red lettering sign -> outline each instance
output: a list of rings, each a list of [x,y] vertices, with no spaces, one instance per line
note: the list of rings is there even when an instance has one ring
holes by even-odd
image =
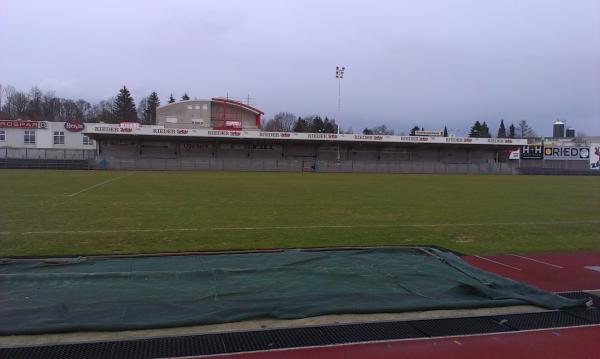
[[[0,123],[0,128],[13,128],[42,129],[46,129],[47,127],[47,122],[41,121],[31,121],[11,120],[1,120]]]
[[[67,130],[71,132],[81,132],[84,128],[84,124],[82,121],[78,120],[69,120],[65,122],[64,127]]]

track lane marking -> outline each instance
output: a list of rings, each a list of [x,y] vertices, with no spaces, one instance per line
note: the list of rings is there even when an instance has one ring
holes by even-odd
[[[482,257],[478,255],[475,255],[474,257],[491,262],[502,266],[510,268],[515,270],[522,271],[522,269],[506,264],[488,258]]]
[[[512,256],[535,262],[542,264],[560,269],[564,269],[564,267],[550,263],[532,258],[524,256],[514,254],[510,254],[508,255]]]
[[[112,178],[83,189],[77,192],[71,194],[67,194],[66,196],[71,197],[73,197],[87,191],[108,183],[124,178],[134,175],[131,173],[126,175],[125,175],[114,178]]]

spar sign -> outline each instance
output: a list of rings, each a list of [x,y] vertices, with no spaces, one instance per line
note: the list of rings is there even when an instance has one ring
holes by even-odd
[[[590,169],[593,170],[600,170],[600,143],[595,143],[597,144],[592,144],[590,148],[590,157],[589,155],[590,163]]]
[[[552,146],[544,148],[544,159],[549,160],[588,160],[589,158],[590,152],[588,147],[572,146]]]

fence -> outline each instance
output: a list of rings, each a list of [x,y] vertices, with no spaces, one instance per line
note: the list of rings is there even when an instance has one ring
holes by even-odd
[[[49,149],[27,148],[11,148],[5,147],[0,149],[0,159],[10,159],[33,160],[92,160],[95,156],[95,150],[77,149]]]
[[[492,173],[513,174],[517,168],[508,163],[478,164],[460,163],[380,161],[329,161],[257,159],[210,159],[110,159],[94,160],[92,167],[102,169],[133,170],[207,170],[230,171],[270,171],[293,172],[357,172],[380,173]]]

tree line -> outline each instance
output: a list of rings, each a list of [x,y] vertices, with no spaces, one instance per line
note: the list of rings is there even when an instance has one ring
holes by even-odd
[[[57,97],[53,91],[44,92],[37,87],[31,88],[29,92],[18,91],[14,86],[0,86],[0,119],[20,119],[55,121],[65,121],[75,119],[80,119],[86,122],[118,123],[122,121],[130,121],[153,125],[156,124],[156,110],[160,105],[160,99],[155,91],[151,92],[147,97],[143,97],[136,107],[134,100],[126,86],[122,87],[116,96],[93,104],[83,99],[74,100]],[[264,131],[285,132],[338,133],[338,128],[335,119],[323,118],[318,115],[314,115],[302,117],[286,112],[280,112],[261,125]],[[536,136],[535,132],[525,120],[518,121],[517,126],[511,124],[507,131],[503,118],[496,133],[496,138],[530,138]],[[486,121],[476,121],[470,129],[468,136],[476,138],[488,138],[493,137]],[[375,135],[394,135],[394,130],[384,124],[370,128],[365,128],[361,133]],[[415,125],[408,133],[412,136],[416,135],[416,131],[425,129]],[[189,95],[185,92],[180,101],[190,100]],[[167,103],[177,102],[171,93]],[[350,127],[346,132],[340,129],[340,133],[354,133]],[[443,136],[448,136],[448,129],[444,127]]]
[[[86,122],[118,123],[122,121],[129,121],[152,125],[156,124],[156,108],[160,106],[160,99],[155,91],[151,92],[147,97],[143,97],[136,106],[134,100],[126,86],[123,86],[115,96],[93,104],[83,99],[75,100],[57,97],[53,91],[44,92],[37,87],[33,87],[27,92],[19,91],[13,86],[0,86],[0,119],[15,120],[19,118],[26,120],[65,121],[75,119],[79,119]],[[190,100],[189,96],[185,93],[180,100]],[[172,93],[168,102],[175,102]]]
[[[522,120],[518,122],[517,127],[512,124],[508,127],[508,133],[502,118],[495,137],[500,138],[531,138],[536,136],[535,132],[529,125],[526,120]],[[469,133],[469,137],[478,138],[489,138],[493,137],[488,126],[486,122],[481,123],[477,120],[470,129]]]
[[[275,115],[270,119],[266,121],[262,124],[262,130],[272,132],[290,132],[313,133],[337,133],[338,129],[335,119],[323,118],[318,115],[314,115],[302,117],[296,117],[295,113],[281,112]]]

